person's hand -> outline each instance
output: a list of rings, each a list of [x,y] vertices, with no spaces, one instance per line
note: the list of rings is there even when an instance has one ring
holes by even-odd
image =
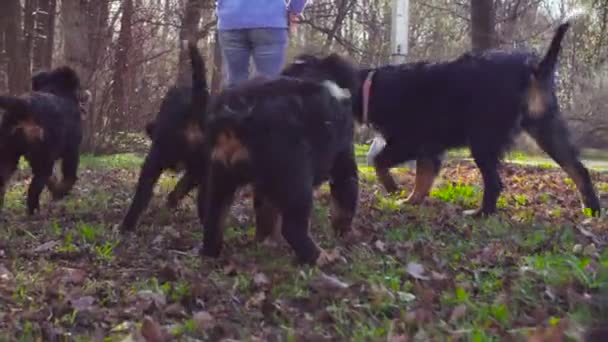
[[[288,13],[289,27],[291,32],[293,32],[294,31],[296,26],[299,22],[301,17],[300,15],[295,13],[290,12]]]

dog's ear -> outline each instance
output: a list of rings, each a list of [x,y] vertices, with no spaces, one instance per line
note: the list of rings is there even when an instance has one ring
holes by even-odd
[[[76,71],[69,67],[65,66],[64,67],[60,67],[52,71],[49,75],[47,79],[48,83],[53,83],[54,86],[62,88],[69,91],[77,91],[80,87],[80,81]]]
[[[145,125],[145,131],[149,138],[152,139],[156,126],[156,122],[155,121],[151,121]]]
[[[42,89],[48,81],[49,76],[49,72],[47,71],[39,71],[33,75],[31,79],[31,83],[32,91],[38,91]]]
[[[332,76],[333,80],[342,88],[348,89],[352,92],[357,91],[359,84],[358,69],[347,59],[339,55],[334,53],[325,58],[322,63],[324,69],[328,74]]]

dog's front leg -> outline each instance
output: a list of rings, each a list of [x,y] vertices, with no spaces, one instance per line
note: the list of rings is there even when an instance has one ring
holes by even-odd
[[[433,156],[429,157],[422,157],[417,159],[416,166],[415,183],[413,191],[406,200],[406,203],[411,204],[420,204],[428,195],[435,179],[441,167],[441,156]]]
[[[389,170],[393,167],[403,162],[416,158],[416,153],[411,151],[408,143],[404,142],[398,142],[393,139],[387,139],[387,143],[381,151],[375,156],[374,163],[377,179],[383,186],[387,192],[394,193],[398,191],[398,187]]]
[[[214,161],[211,166],[205,190],[207,194],[207,198],[206,203],[201,203],[201,195],[199,195],[199,213],[204,210],[203,225],[203,232],[204,236],[203,241],[202,255],[212,257],[218,257],[221,251],[223,242],[223,224],[228,213],[237,188],[236,182],[227,169],[221,163]]]
[[[334,232],[339,236],[343,236],[350,232],[358,201],[358,172],[353,150],[343,152],[338,156],[334,165],[331,171],[330,185],[331,197],[331,222]]]
[[[167,200],[167,206],[170,208],[176,208],[180,201],[193,189],[198,185],[198,176],[193,175],[190,170],[187,170],[183,176],[180,179],[173,190],[169,194]]]

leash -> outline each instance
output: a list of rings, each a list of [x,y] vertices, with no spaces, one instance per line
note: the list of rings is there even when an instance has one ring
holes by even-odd
[[[369,103],[371,92],[372,81],[375,71],[370,71],[367,75],[365,80],[363,84],[362,105],[363,109],[362,118],[362,124],[368,124],[369,110]]]

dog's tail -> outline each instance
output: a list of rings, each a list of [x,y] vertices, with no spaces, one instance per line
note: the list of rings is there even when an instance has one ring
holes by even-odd
[[[196,116],[201,113],[205,114],[209,95],[209,91],[206,79],[206,69],[204,61],[194,41],[187,42],[192,66],[192,114]]]
[[[540,80],[545,80],[552,76],[555,69],[561,48],[561,44],[564,37],[570,26],[570,22],[565,22],[558,27],[555,33],[548,50],[544,57],[540,62],[537,67],[535,71],[535,77]]]

